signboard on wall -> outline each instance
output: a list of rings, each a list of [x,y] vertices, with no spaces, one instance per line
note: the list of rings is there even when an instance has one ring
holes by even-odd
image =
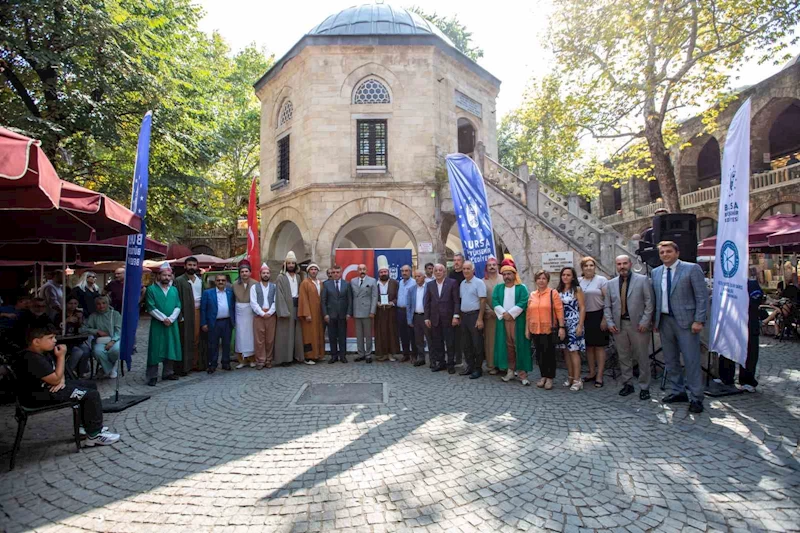
[[[482,119],[482,106],[479,102],[456,90],[455,93],[455,100],[456,106]]]
[[[431,242],[420,242],[418,245],[418,253],[432,253],[433,251],[433,243]]]
[[[562,268],[574,266],[574,253],[570,251],[568,252],[560,252],[542,253],[542,269],[548,272],[560,272]]]

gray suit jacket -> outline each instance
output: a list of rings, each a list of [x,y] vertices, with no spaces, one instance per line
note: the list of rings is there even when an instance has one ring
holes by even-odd
[[[352,316],[355,318],[368,318],[371,314],[375,315],[378,298],[378,292],[376,279],[366,275],[361,285],[361,277],[352,278],[351,282],[352,302]]]
[[[681,328],[689,329],[694,321],[706,324],[708,301],[708,293],[703,272],[698,264],[681,261],[672,276],[670,299],[670,308],[675,319]],[[663,264],[652,271],[652,283],[655,296],[655,326],[659,327],[662,311],[662,277],[667,274]]]
[[[627,293],[627,309],[631,322],[641,326],[649,327],[652,322],[654,307],[654,295],[652,285],[645,275],[630,272]],[[608,282],[605,288],[606,292],[604,314],[608,327],[615,327],[619,328],[621,321],[620,277],[618,276]]]

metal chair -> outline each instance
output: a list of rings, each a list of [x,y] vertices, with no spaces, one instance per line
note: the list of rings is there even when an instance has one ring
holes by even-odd
[[[18,394],[16,400],[16,405],[15,418],[18,424],[16,437],[11,454],[9,471],[14,470],[16,456],[20,448],[25,428],[30,417],[43,413],[68,408],[72,408],[74,438],[77,451],[80,452],[81,447],[80,442],[80,405],[78,401],[72,400],[66,402],[38,407],[27,407],[21,404]],[[12,369],[8,367],[12,377],[16,382],[16,377]]]

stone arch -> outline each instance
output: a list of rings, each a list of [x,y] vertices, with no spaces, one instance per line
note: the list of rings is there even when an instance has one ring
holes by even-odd
[[[697,239],[700,243],[703,239],[715,236],[717,232],[717,221],[715,217],[707,216],[697,217],[696,223]]]
[[[286,101],[291,101],[296,114],[297,106],[297,102],[294,101],[293,96],[294,92],[291,86],[285,85],[276,93],[272,108],[269,115],[269,127],[271,130],[275,130],[279,128],[278,121],[283,106]]]
[[[519,274],[524,283],[528,282],[533,274],[530,270],[530,262],[525,250],[522,236],[518,234],[514,227],[499,210],[493,210],[491,216],[494,233],[501,238],[506,247],[513,258],[517,266]],[[498,258],[501,262],[503,258]]]
[[[764,162],[764,157],[767,153],[771,159],[776,154],[772,154],[770,146],[770,134],[774,126],[784,112],[788,111],[795,106],[800,107],[800,100],[792,96],[773,96],[760,109],[752,111],[751,130],[751,172],[758,172],[770,169],[770,164]]]
[[[480,123],[463,114],[459,113],[456,120],[457,130],[457,148],[458,152],[467,154],[474,153],[478,143],[481,142],[482,138],[480,126]],[[472,150],[462,151],[462,142],[466,141],[466,139],[462,139],[462,132],[466,132],[471,127],[473,137],[472,140]]]
[[[214,249],[207,245],[203,244],[198,244],[191,247],[192,254],[198,254],[196,255],[202,254],[216,256]]]
[[[336,241],[340,236],[340,231],[347,223],[356,218],[370,213],[387,215],[393,217],[402,223],[407,229],[409,235],[412,239],[415,252],[420,241],[433,242],[432,234],[420,215],[412,208],[403,203],[393,199],[384,197],[368,197],[350,201],[346,203],[333,212],[321,226],[314,243],[312,254],[313,259],[323,265],[329,265]]]
[[[345,79],[342,84],[340,91],[340,97],[346,99],[350,104],[352,101],[352,94],[356,87],[367,78],[372,77],[376,78],[384,84],[389,92],[392,104],[384,104],[387,105],[393,105],[397,97],[401,97],[404,91],[403,86],[398,77],[389,69],[384,66],[374,62],[370,62],[360,66],[353,70]]]
[[[311,256],[310,239],[309,229],[304,217],[300,211],[293,207],[289,206],[283,206],[275,212],[264,227],[261,233],[261,243],[267,243],[266,249],[262,248],[262,256],[266,251],[266,259],[271,260],[278,260],[282,261],[285,257],[273,257],[277,251],[275,247],[281,231],[287,222],[293,223],[297,228],[303,240],[303,250],[294,250],[300,262]]]
[[[703,183],[718,177],[721,172],[720,143],[718,139],[708,133],[704,133],[693,139],[690,145],[682,150],[680,154],[680,163],[678,171],[678,185],[680,194],[686,194],[694,191],[701,187]]]
[[[781,195],[779,198],[773,197],[763,200],[757,204],[751,202],[750,211],[750,223],[760,220],[772,207],[784,204],[796,204],[800,205],[800,195]]]

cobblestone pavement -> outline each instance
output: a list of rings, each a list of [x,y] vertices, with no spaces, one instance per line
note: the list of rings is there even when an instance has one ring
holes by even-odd
[[[661,406],[658,387],[651,402],[617,395],[619,386],[608,376],[605,387],[574,393],[562,388],[546,391],[485,376],[477,381],[398,363],[320,365],[197,375],[151,389],[145,386],[141,364],[124,378],[123,391],[153,393],[152,399],[121,413],[106,415],[107,424],[124,436],[117,446],[76,451],[70,441],[70,416],[61,411],[32,418],[14,472],[6,473],[8,455],[0,459],[0,530],[15,531],[236,531],[465,531],[587,530],[672,531],[800,530],[800,343],[763,340],[759,393],[707,400],[703,415],[687,415],[686,406]],[[389,384],[389,404],[366,406],[292,406],[291,401],[306,382],[323,383],[369,382]],[[10,449],[15,430],[12,408],[0,408],[0,452]],[[147,326],[143,324],[137,361],[144,359]]]

